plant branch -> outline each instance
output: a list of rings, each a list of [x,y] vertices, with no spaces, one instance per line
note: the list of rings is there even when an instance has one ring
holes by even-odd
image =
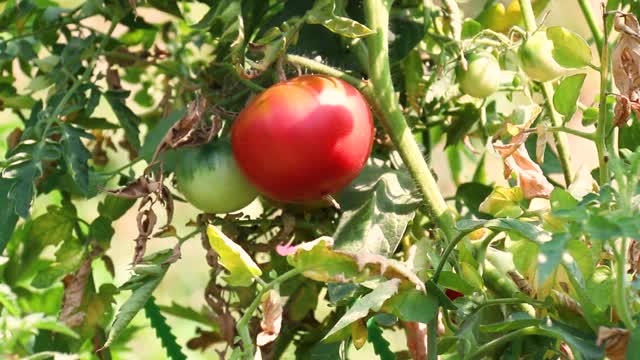
[[[571,128],[565,126],[561,126],[557,127],[549,127],[544,129],[545,131],[550,132],[562,132],[566,133],[592,141],[595,141],[595,133],[591,132],[586,132]],[[528,129],[524,132],[530,133],[534,133],[538,130],[534,128],[532,129]]]
[[[558,153],[558,157],[562,166],[565,183],[567,187],[571,184],[573,178],[569,153],[569,147],[566,135],[560,132],[555,132],[554,137]],[[561,116],[558,114],[553,105],[553,98],[554,92],[552,84],[548,82],[542,83],[542,92],[550,114],[552,125],[555,127],[560,127],[563,123]],[[534,12],[530,0],[519,0],[520,6],[524,19],[526,29],[529,34],[535,31],[537,28]]]
[[[599,27],[590,4],[590,1],[586,0],[577,0],[586,21],[591,31],[594,40],[598,49],[600,55],[602,55],[602,51],[604,39],[603,38],[603,34]]]
[[[626,293],[627,288],[626,285],[626,278],[627,274],[626,272],[627,256],[628,240],[625,236],[621,242],[620,251],[615,251],[616,271],[616,276],[614,300],[615,308],[620,318],[627,329],[634,329],[635,326],[631,312],[629,308]]]
[[[596,146],[599,162],[599,176],[600,184],[606,184],[609,180],[608,160],[606,141],[607,135],[607,114],[608,110],[607,105],[607,95],[609,71],[608,31],[606,25],[606,12],[603,12],[603,23],[605,24],[604,37],[601,49],[600,93],[599,110],[596,132],[595,134],[596,140]]]

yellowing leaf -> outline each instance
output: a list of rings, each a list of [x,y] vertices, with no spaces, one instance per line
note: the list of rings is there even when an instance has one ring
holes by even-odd
[[[490,214],[496,217],[508,217],[515,218],[522,215],[523,211],[519,204],[524,198],[522,191],[519,187],[509,188],[497,186],[487,198],[480,204],[479,211],[488,214]]]
[[[229,273],[225,280],[231,285],[236,286],[247,286],[251,285],[255,277],[262,274],[260,269],[250,256],[246,253],[242,247],[235,243],[215,227],[210,224],[207,229],[207,235],[211,246],[220,257],[220,263]]]

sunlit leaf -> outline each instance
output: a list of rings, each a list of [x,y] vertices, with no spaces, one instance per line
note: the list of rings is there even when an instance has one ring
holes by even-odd
[[[225,278],[228,283],[235,286],[248,286],[252,284],[255,277],[259,276],[263,273],[258,266],[242,247],[235,243],[215,227],[210,224],[207,228],[207,235],[212,248],[216,251],[220,258],[219,262],[230,274]]]

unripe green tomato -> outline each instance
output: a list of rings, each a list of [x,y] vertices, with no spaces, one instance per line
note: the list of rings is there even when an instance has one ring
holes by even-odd
[[[520,47],[518,51],[518,56],[521,68],[532,80],[543,82],[549,81],[558,78],[564,73],[565,69],[556,62],[552,55],[554,45],[552,41],[548,39],[545,31],[539,31],[527,39]]]
[[[466,94],[478,98],[484,98],[496,92],[500,83],[500,67],[499,63],[495,57],[488,53],[473,53],[467,59],[467,68],[466,72],[460,65],[457,69],[456,75],[461,91]]]
[[[258,195],[257,191],[246,179],[239,169],[235,160],[228,140],[219,140],[213,143],[194,148],[182,149],[179,154],[176,170],[176,180],[178,189],[193,206],[207,213],[227,213],[239,210],[251,203]]]

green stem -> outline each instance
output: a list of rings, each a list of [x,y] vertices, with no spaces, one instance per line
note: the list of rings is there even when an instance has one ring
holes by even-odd
[[[406,121],[396,97],[391,77],[388,46],[389,12],[392,2],[388,0],[366,0],[365,5],[365,17],[368,25],[375,33],[366,38],[369,52],[369,74],[374,93],[369,97],[384,126],[421,191],[424,199],[431,211],[437,224],[449,241],[455,237],[455,218],[439,190],[437,183],[426,162]]]
[[[600,56],[602,53],[603,43],[604,41],[602,32],[599,27],[597,21],[591,8],[590,1],[586,0],[578,0],[578,3],[590,29],[594,40],[598,49]]]
[[[478,359],[483,358],[483,355],[492,353],[497,350],[505,344],[518,339],[525,336],[536,335],[551,335],[550,333],[539,328],[534,326],[530,326],[517,330],[493,340],[483,345],[476,349],[477,350],[464,359]]]
[[[557,127],[551,127],[545,128],[545,131],[550,132],[562,132],[570,134],[579,137],[583,138],[588,140],[595,141],[595,133],[589,132],[585,132],[575,129],[564,126],[561,126]],[[534,132],[537,130],[532,128],[530,132]]]
[[[285,281],[300,274],[299,269],[292,269],[272,281],[261,288],[256,297],[236,324],[236,328],[243,344],[244,352],[243,357],[250,360],[254,359],[254,345],[249,332],[249,323],[255,311],[261,303],[262,297],[265,293]]]
[[[427,323],[427,360],[437,360],[437,333],[438,319],[437,321],[438,316],[436,315],[434,319]]]
[[[453,240],[454,241],[449,242],[444,252],[432,277],[433,282],[438,283],[439,276],[443,269],[448,257],[453,251],[457,245],[469,232],[462,232],[457,235]]]
[[[563,171],[565,185],[568,186],[571,184],[573,178],[570,161],[568,141],[566,135],[560,132],[555,132],[554,137],[559,158]],[[553,105],[553,99],[554,91],[551,83],[546,82],[542,84],[543,95],[547,106],[549,110],[552,124],[555,127],[560,127],[563,123],[561,116],[556,111]],[[526,29],[529,34],[536,30],[537,26],[532,6],[530,0],[519,0],[520,6],[524,19]]]
[[[625,236],[622,240],[620,251],[616,251],[615,255],[616,257],[616,274],[615,293],[614,297],[615,305],[618,315],[627,329],[634,329],[635,325],[628,304],[626,293],[627,288],[626,285],[626,275],[627,256],[628,240]]]
[[[607,95],[609,72],[609,67],[608,32],[605,26],[604,34],[604,38],[601,49],[600,95],[599,104],[599,113],[595,135],[596,139],[596,146],[599,162],[599,179],[601,185],[607,183],[609,179],[608,160],[606,140],[608,136],[606,126],[607,128],[607,118],[608,108],[606,100],[607,100]]]
[[[367,87],[368,87],[367,82],[356,78],[344,72],[316,61],[302,56],[288,54],[284,56],[284,60],[292,64],[297,64],[313,71],[321,73],[341,79],[349,83],[357,88],[364,93]]]

